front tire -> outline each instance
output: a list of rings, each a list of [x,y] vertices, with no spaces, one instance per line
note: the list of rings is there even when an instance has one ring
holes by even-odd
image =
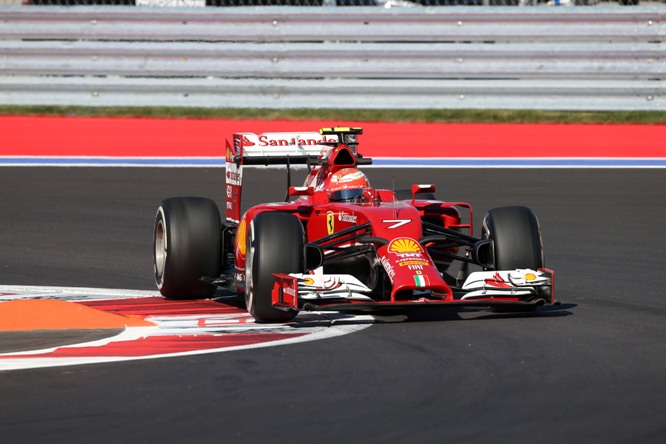
[[[483,238],[493,239],[494,251],[494,270],[532,269],[537,270],[544,267],[544,254],[541,233],[537,217],[529,208],[520,206],[509,206],[492,209],[488,212],[483,221]],[[492,308],[494,312],[527,312],[532,311],[537,307],[534,305],[506,305]],[[537,287],[537,297],[547,303],[551,302],[551,289],[546,287]]]
[[[520,268],[528,268],[536,270],[544,267],[544,257],[542,239],[539,224],[535,214],[529,208],[520,206],[509,206],[492,209],[488,212],[483,221],[483,237],[493,240],[494,246],[494,270],[512,270]]]
[[[154,273],[157,286],[161,294],[167,298],[182,299],[203,298],[212,296],[216,290],[216,286],[202,281],[202,277],[217,278],[221,271],[221,218],[216,204],[210,199],[194,197],[177,197],[164,200],[158,209],[155,222],[154,235]]]
[[[245,297],[247,310],[258,322],[285,322],[295,318],[296,312],[292,310],[285,311],[274,308],[272,304],[272,292],[275,281],[274,273],[302,273],[304,269],[304,230],[300,221],[294,216],[288,213],[278,212],[267,212],[256,215],[252,220],[247,235],[246,272]]]

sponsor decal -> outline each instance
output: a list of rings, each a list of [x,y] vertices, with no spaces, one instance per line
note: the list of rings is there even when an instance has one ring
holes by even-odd
[[[394,269],[389,260],[385,257],[381,257],[380,261],[386,272],[390,280],[393,281],[393,279],[396,273]]]
[[[360,171],[355,171],[357,172],[350,173],[334,174],[329,181],[333,184],[352,182],[359,180],[365,179],[365,174]]]
[[[399,267],[408,266],[429,266],[430,262],[425,260],[413,259],[409,260],[402,260],[398,262]]]
[[[327,213],[327,220],[326,224],[327,228],[327,233],[330,235],[334,233],[334,227],[335,217],[334,212],[330,211],[328,212]]]
[[[315,282],[313,278],[307,277],[309,278],[304,278],[303,283],[304,285],[308,285],[311,286],[315,284]]]
[[[388,247],[389,252],[396,255],[395,263],[396,263],[398,267],[406,267],[410,270],[421,270],[425,267],[429,267],[433,265],[419,243],[413,239],[409,238],[397,238],[390,243]]]
[[[393,229],[398,228],[411,222],[411,220],[409,219],[396,219],[392,220],[384,220],[381,222],[389,224],[392,224],[387,227],[389,229]]]
[[[531,273],[527,273],[525,276],[525,281],[533,281],[537,279],[537,276],[535,274]]]
[[[380,261],[391,281],[392,281],[395,275],[396,274],[394,269],[389,260],[385,257],[381,257]]]
[[[288,286],[283,286],[282,289],[283,293],[289,295],[293,297],[296,297],[296,293],[293,288],[294,287]]]
[[[430,283],[428,276],[420,275],[415,275],[413,276],[416,286],[420,288],[429,287]]]
[[[225,191],[226,199],[226,219],[234,222],[238,222],[240,218],[240,186],[237,184],[233,184],[227,183]]]
[[[424,251],[417,241],[410,238],[396,238],[389,244],[388,251],[392,253],[402,254],[403,253],[420,253]]]
[[[246,221],[244,218],[239,225],[237,231],[236,237],[235,238],[237,245],[238,250],[242,256],[246,256],[246,246],[247,230]]]
[[[245,136],[243,136],[242,139],[242,145],[245,146],[253,146],[256,144],[253,142]]]
[[[241,180],[241,176],[239,172],[233,171],[227,171],[227,173],[226,175],[229,180],[234,182],[238,182]]]
[[[343,211],[339,211],[341,212],[338,215],[338,220],[342,222],[346,222],[354,224],[356,224],[357,220],[357,216],[353,213],[347,213]]]
[[[313,139],[303,139],[294,137],[287,139],[271,138],[265,135],[260,135],[258,138],[258,146],[292,146],[296,145],[303,146],[312,146],[328,142],[335,142],[338,140],[329,138]],[[250,146],[244,143],[245,146]]]

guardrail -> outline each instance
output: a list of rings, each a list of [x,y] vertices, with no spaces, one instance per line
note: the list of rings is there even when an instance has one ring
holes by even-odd
[[[80,105],[91,106],[156,106],[290,108],[367,108],[371,109],[466,108],[593,110],[664,110],[666,7],[590,8],[447,7],[443,8],[294,8],[272,7],[233,8],[33,7],[0,7],[0,104]]]

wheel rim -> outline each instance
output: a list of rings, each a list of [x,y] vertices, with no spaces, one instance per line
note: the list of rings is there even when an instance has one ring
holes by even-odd
[[[254,311],[253,285],[252,272],[255,249],[254,240],[254,223],[251,223],[248,232],[248,237],[245,264],[245,296],[246,308],[252,315]]]
[[[159,217],[156,223],[154,237],[154,254],[155,274],[158,285],[162,283],[162,279],[163,275],[167,256],[166,246],[167,238],[163,218]]]

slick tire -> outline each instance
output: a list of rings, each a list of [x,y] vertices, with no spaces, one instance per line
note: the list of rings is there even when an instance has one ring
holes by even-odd
[[[544,254],[541,233],[537,217],[529,208],[520,206],[509,206],[492,209],[488,212],[483,221],[483,238],[493,239],[494,249],[494,270],[510,270],[528,268],[535,270],[544,267]],[[518,306],[494,307],[493,312],[526,312],[534,310],[536,306],[532,305],[523,306]],[[547,302],[551,300],[550,288],[538,288],[538,297]]]
[[[509,206],[492,209],[488,212],[483,221],[483,237],[494,240],[494,270],[511,270],[519,268],[530,268],[535,270],[544,266],[544,255],[541,234],[539,224],[535,215],[529,208],[520,206]]]
[[[202,277],[217,278],[221,271],[221,218],[216,204],[210,199],[194,197],[177,197],[164,200],[157,211],[154,230],[154,273],[157,286],[162,296],[175,299],[189,299],[210,297],[216,292],[216,286],[201,281]]]
[[[245,299],[247,310],[258,322],[285,322],[295,318],[296,312],[292,310],[286,311],[277,309],[272,306],[272,291],[275,281],[274,273],[302,273],[304,269],[304,230],[300,221],[294,216],[288,213],[276,212],[267,212],[259,214],[252,219],[247,234],[246,277]]]

